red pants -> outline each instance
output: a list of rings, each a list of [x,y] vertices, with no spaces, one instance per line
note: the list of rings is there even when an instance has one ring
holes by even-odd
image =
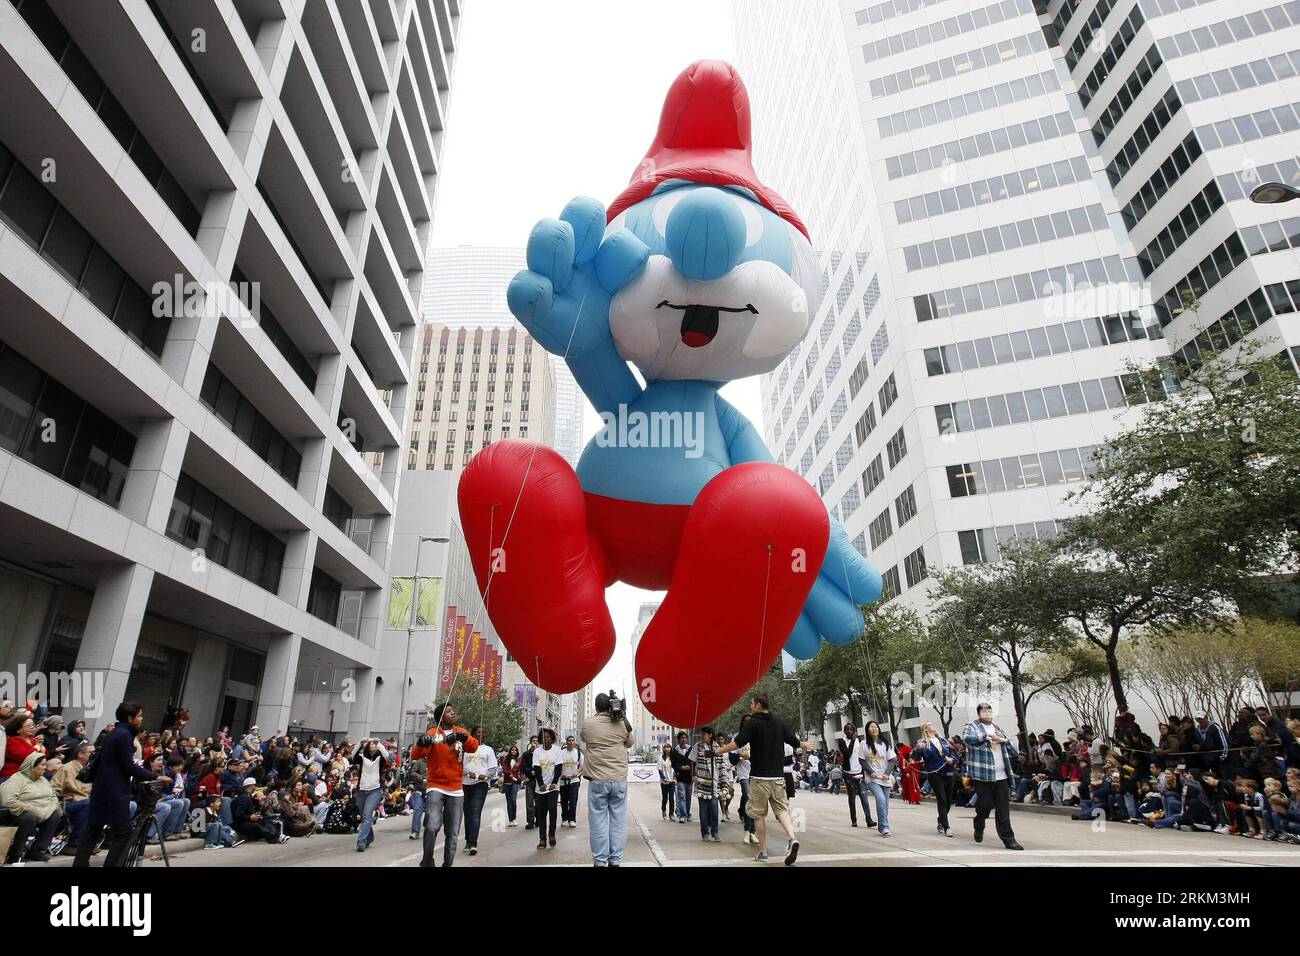
[[[498,635],[532,682],[553,693],[568,693],[589,685],[613,654],[615,637],[603,590],[615,581],[668,593],[640,641],[636,658],[637,690],[649,710],[671,726],[694,727],[719,715],[767,671],[785,644],[823,562],[829,536],[829,520],[820,498],[799,475],[771,463],[746,463],[726,469],[703,486],[693,505],[661,505],[627,501],[584,493],[573,470],[554,450],[517,439],[490,444],[468,464],[458,488],[459,510],[477,580]]]

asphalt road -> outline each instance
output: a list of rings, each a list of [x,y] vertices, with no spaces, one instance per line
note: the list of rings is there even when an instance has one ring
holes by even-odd
[[[973,810],[959,808],[952,812],[953,839],[937,834],[934,806],[930,800],[913,807],[896,798],[891,803],[891,838],[885,839],[874,831],[850,828],[845,797],[801,791],[791,806],[801,845],[797,866],[1019,866],[1123,867],[1162,866],[1300,866],[1300,847],[1226,835],[1149,829],[1144,826],[1077,822],[1060,813],[1013,810],[1012,822],[1024,853],[1002,848],[990,820],[984,844],[976,844],[971,837]],[[418,866],[421,842],[409,839],[410,817],[380,820],[374,845],[365,853],[355,852],[355,837],[320,834],[281,845],[251,844],[215,851],[201,850],[199,840],[168,844],[172,867]],[[625,866],[755,866],[756,848],[744,844],[735,802],[730,822],[721,823],[721,843],[702,842],[697,823],[682,824],[661,819],[657,784],[631,784]],[[518,828],[506,828],[504,796],[492,793],[485,808],[477,856],[459,852],[455,866],[591,866],[584,785],[576,829],[559,828],[555,849],[537,850],[536,832],[524,829],[522,794]],[[770,866],[780,867],[784,838],[772,840]],[[61,858],[46,866],[69,866],[71,858]],[[769,834],[781,832],[769,817]]]

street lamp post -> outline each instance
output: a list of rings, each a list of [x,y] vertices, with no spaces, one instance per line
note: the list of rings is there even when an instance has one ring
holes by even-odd
[[[1251,193],[1249,198],[1252,202],[1260,204],[1278,204],[1287,202],[1300,198],[1300,189],[1285,183],[1275,182],[1267,182],[1256,187]]]
[[[406,713],[407,687],[409,682],[409,671],[411,648],[413,642],[415,618],[418,608],[420,585],[420,560],[423,542],[450,543],[450,538],[446,536],[422,536],[418,538],[416,559],[413,575],[413,586],[410,611],[408,618],[408,638],[405,650],[405,656],[399,703],[399,725],[397,733],[397,742],[399,755],[403,751]]]

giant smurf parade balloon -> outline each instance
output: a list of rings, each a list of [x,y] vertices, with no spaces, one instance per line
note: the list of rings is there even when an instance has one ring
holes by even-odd
[[[753,425],[718,393],[723,383],[773,370],[808,332],[821,280],[806,228],[786,202],[760,182],[752,166],[749,100],[741,79],[728,63],[701,60],[680,74],[668,92],[654,141],[628,186],[606,210],[596,199],[576,198],[556,218],[539,221],[528,239],[527,266],[508,286],[509,309],[543,348],[564,360],[604,423],[574,469],[552,449],[522,440],[503,440],[486,447],[466,466],[458,490],[459,510],[478,583],[497,633],[530,680],[551,693],[569,693],[590,684],[614,652],[615,634],[603,592],[614,581],[668,593],[639,642],[635,663],[639,694],[650,711],[670,726],[695,727],[726,710],[772,665],[783,647],[798,659],[813,657],[821,643],[848,644],[864,629],[859,607],[879,597],[882,578],[850,545],[844,530],[803,477],[775,463]]]

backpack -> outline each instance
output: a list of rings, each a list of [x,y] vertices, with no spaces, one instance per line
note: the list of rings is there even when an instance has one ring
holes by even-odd
[[[93,784],[96,778],[99,768],[101,752],[101,748],[96,748],[89,762],[78,771],[76,778],[78,782],[86,784]]]

